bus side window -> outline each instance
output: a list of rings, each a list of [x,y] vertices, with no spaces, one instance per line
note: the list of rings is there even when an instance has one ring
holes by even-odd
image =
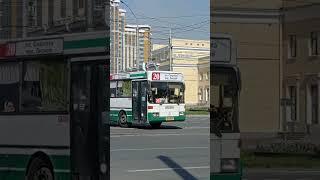
[[[110,84],[110,97],[116,97],[116,93],[117,89],[116,88],[117,82],[115,81],[111,81]]]

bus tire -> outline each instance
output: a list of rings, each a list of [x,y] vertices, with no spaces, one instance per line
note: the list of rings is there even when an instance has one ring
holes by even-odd
[[[54,180],[53,170],[52,169],[49,163],[43,160],[42,158],[37,157],[33,159],[30,165],[26,176],[26,180],[36,180],[40,179],[47,180]]]
[[[124,111],[120,111],[119,116],[119,123],[120,127],[124,128],[128,128],[129,126],[127,120],[127,116],[125,112]]]
[[[155,129],[159,129],[161,126],[162,122],[158,122],[160,123],[150,123],[151,127]]]

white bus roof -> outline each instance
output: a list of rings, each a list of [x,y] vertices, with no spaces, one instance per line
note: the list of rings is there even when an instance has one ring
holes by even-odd
[[[112,74],[110,76],[110,80],[125,79],[147,79],[150,81],[169,81],[182,82],[184,81],[184,77],[182,73],[178,72],[166,71],[137,71],[135,72],[131,72]]]

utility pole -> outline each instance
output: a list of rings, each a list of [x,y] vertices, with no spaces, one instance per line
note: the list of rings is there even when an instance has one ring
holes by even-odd
[[[87,21],[87,31],[92,31],[93,29],[93,0],[87,0],[86,3],[87,1],[86,6],[86,12],[87,10],[86,14],[87,18],[86,17]]]
[[[170,71],[174,70],[173,69],[172,64],[172,40],[171,29],[170,27],[169,40],[169,61]]]
[[[23,38],[26,38],[27,36],[27,27],[28,23],[27,23],[29,15],[28,13],[28,9],[29,7],[26,1],[23,1],[22,4],[22,15],[23,13],[22,22],[22,28]]]

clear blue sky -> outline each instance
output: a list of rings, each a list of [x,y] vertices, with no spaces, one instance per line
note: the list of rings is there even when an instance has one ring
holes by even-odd
[[[172,27],[173,38],[181,38],[196,39],[209,40],[210,36],[210,11],[209,0],[123,0],[131,9],[135,14],[138,19],[138,24],[147,24],[152,27],[153,35],[153,43],[168,43],[169,32],[169,28],[165,27]],[[135,25],[136,21],[130,10],[124,5],[122,3],[121,7],[127,10],[127,22]]]

